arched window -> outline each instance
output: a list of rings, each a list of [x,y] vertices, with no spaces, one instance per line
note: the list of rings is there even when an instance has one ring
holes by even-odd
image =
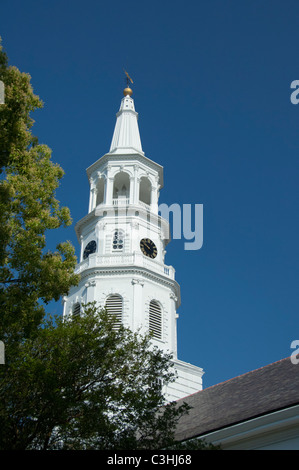
[[[123,300],[121,296],[117,294],[112,294],[107,297],[105,305],[107,311],[109,315],[109,316],[114,317],[114,327],[117,329],[122,323],[122,318]]]
[[[151,183],[149,179],[145,177],[141,177],[140,181],[139,192],[139,201],[140,201],[148,205],[152,204],[151,203]]]
[[[128,174],[124,172],[120,172],[115,175],[113,187],[113,204],[120,205],[128,204],[129,200],[130,190],[130,179]]]
[[[154,300],[153,299],[150,303],[149,308],[149,330],[153,335],[154,338],[158,339],[162,339],[162,311],[160,306],[158,302]]]
[[[97,248],[97,245],[95,240],[91,240],[86,246],[83,253],[83,258],[84,260],[88,258],[89,255],[95,253]]]
[[[112,250],[115,251],[123,251],[124,245],[124,232],[121,230],[115,230],[113,235],[112,246]]]
[[[79,316],[81,311],[81,306],[79,302],[77,302],[73,305],[72,310],[73,317],[74,316]]]

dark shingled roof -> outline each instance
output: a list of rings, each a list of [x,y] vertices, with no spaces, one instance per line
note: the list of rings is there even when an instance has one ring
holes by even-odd
[[[176,432],[176,439],[181,441],[205,434],[237,423],[294,405],[299,404],[299,366],[291,362],[290,357],[244,374],[227,381],[210,387],[178,401],[178,403],[186,402],[193,407],[188,414],[180,419]]]

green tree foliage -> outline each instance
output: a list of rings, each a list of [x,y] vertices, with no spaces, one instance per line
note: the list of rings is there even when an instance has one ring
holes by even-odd
[[[46,251],[46,234],[48,230],[71,225],[69,209],[60,206],[54,194],[64,173],[61,167],[51,161],[51,150],[45,145],[40,144],[31,131],[33,123],[31,113],[42,106],[40,99],[32,91],[30,76],[9,65],[0,43],[0,79],[5,85],[5,104],[0,105],[0,336],[5,345],[5,365],[0,366],[0,450],[27,449],[154,449],[177,445],[174,441],[175,426],[180,416],[189,410],[187,405],[166,404],[160,381],[165,385],[174,379],[170,356],[153,347],[148,336],[142,337],[122,327],[116,330],[105,311],[98,312],[93,305],[86,306],[83,314],[63,321],[61,317],[49,319],[45,310],[48,303],[67,293],[70,286],[79,282],[74,272],[76,258],[70,242],[60,243],[54,252]]]
[[[54,252],[46,251],[46,230],[71,225],[71,218],[68,208],[61,207],[55,196],[55,192],[64,173],[61,167],[51,161],[51,150],[45,145],[40,144],[31,131],[33,123],[31,113],[42,106],[41,100],[33,92],[28,74],[22,73],[15,67],[9,65],[0,43],[0,80],[5,84],[5,104],[0,105],[0,302],[1,308],[0,325],[1,339],[6,342],[31,333],[41,321],[45,313],[43,305],[53,300],[58,300],[60,296],[67,293],[70,286],[78,281],[74,273],[76,259],[73,246],[68,242],[60,243]]]
[[[175,378],[171,366],[171,356],[165,354],[158,348],[151,345],[149,336],[141,336],[123,327],[115,329],[113,321],[104,310],[99,311],[91,304],[84,308],[84,313],[63,321],[59,318],[44,324],[39,328],[38,335],[23,342],[13,360],[7,363],[0,391],[0,418],[2,435],[0,449],[155,449],[174,444],[174,431],[178,419],[189,408],[184,404],[179,407],[174,403],[166,405],[159,378],[165,386]]]

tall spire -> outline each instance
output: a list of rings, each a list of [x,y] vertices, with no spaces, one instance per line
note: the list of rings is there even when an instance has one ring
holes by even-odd
[[[123,90],[124,97],[121,101],[119,112],[115,115],[117,117],[109,153],[116,153],[121,154],[134,153],[138,152],[143,154],[140,137],[138,123],[138,114],[135,110],[134,103],[132,96],[133,92],[129,85],[129,80],[134,83],[127,73],[125,71],[127,78],[127,87]]]

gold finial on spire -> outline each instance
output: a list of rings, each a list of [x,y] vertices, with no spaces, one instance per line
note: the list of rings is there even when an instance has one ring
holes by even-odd
[[[126,71],[124,70],[126,76],[126,80],[127,86],[124,90],[123,92],[125,96],[129,95],[130,97],[133,93],[133,92],[129,85],[130,81],[133,85],[133,81],[132,79]]]

